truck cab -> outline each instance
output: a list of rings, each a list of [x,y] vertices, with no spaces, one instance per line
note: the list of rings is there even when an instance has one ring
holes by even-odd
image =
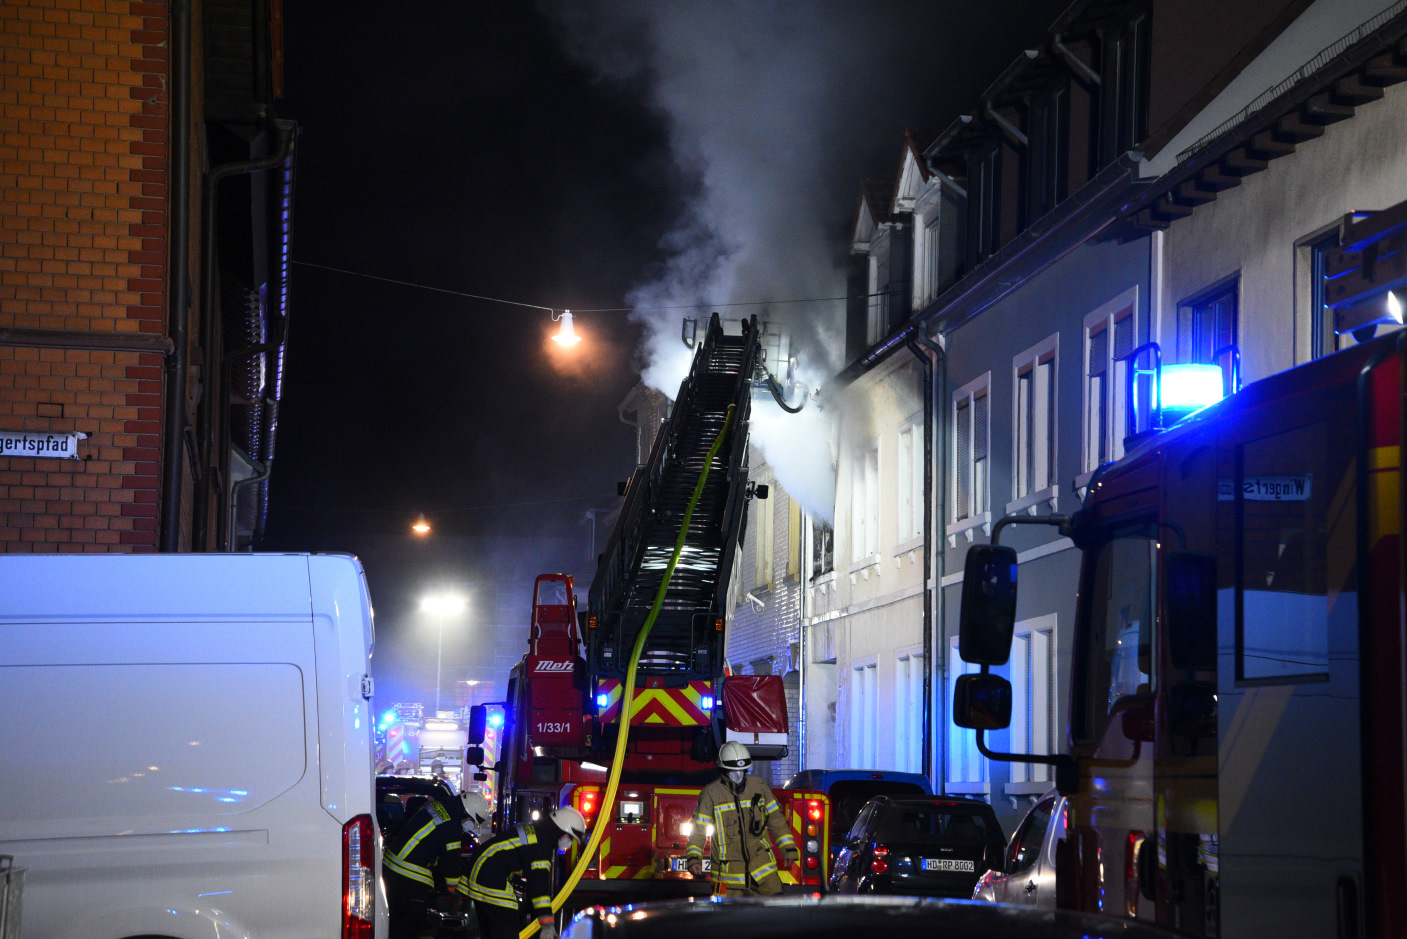
[[[1009,721],[1010,685],[989,670],[1006,662],[1018,579],[1014,551],[998,544],[1001,522],[993,530],[993,544],[973,546],[965,571],[960,655],[983,669],[958,680],[953,719],[978,732],[978,744],[991,759],[1055,762],[1057,783],[1068,800],[1067,828],[1055,851],[1058,906],[1165,923],[1192,935],[1388,935],[1403,927],[1403,703],[1401,529],[1402,342],[1389,336],[1261,381],[1164,431],[1146,435],[1092,480],[1084,505],[1073,517],[1011,520],[1055,524],[1082,550],[1065,755],[994,754],[981,736]]]

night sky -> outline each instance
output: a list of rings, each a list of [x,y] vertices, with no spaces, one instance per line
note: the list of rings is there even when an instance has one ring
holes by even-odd
[[[642,336],[677,332],[682,311],[580,313],[575,324],[585,339],[569,357],[558,352],[548,311],[439,293],[450,290],[559,309],[621,308],[657,302],[721,303],[838,293],[862,177],[894,176],[906,127],[940,128],[967,107],[1023,47],[1035,44],[1068,1],[883,3],[868,2],[512,3],[286,4],[285,96],[280,113],[299,122],[289,347],[264,550],[347,551],[362,557],[376,607],[378,704],[433,698],[435,629],[415,607],[424,592],[451,584],[470,596],[467,623],[445,632],[445,684],[501,667],[481,626],[513,616],[519,585],[541,572],[566,568],[589,584],[582,512],[609,504],[634,465],[634,431],[618,419],[617,407],[647,364]],[[787,307],[795,315],[832,323],[839,306]],[[435,527],[425,540],[408,534],[419,512]],[[333,272],[338,268],[405,284]]]

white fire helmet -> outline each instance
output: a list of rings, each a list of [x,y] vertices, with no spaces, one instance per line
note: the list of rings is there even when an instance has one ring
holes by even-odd
[[[723,744],[718,753],[718,766],[725,771],[734,771],[738,770],[745,771],[751,767],[752,759],[749,750],[742,744],[735,741],[728,741]]]
[[[557,828],[580,844],[585,841],[587,834],[586,823],[584,818],[578,810],[570,806],[562,806],[552,812],[550,818]]]
[[[481,828],[490,822],[492,814],[492,810],[486,799],[479,793],[475,791],[464,791],[459,795],[468,818],[476,828]]]

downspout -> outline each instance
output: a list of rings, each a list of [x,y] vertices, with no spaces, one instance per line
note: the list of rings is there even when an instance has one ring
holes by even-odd
[[[943,348],[918,332],[913,332],[907,342],[909,349],[922,361],[924,368],[924,487],[923,500],[926,514],[923,539],[923,771],[930,781],[934,781],[934,685],[935,659],[934,625],[942,622],[941,612],[935,617],[933,583],[935,579],[941,583],[943,565],[941,552],[937,554],[939,570],[934,574],[933,534],[935,526],[947,517],[941,494],[938,506],[934,507],[934,440],[946,441],[946,434],[935,425],[935,412],[943,409],[935,408],[935,394],[946,388],[946,358]]]
[[[165,362],[166,411],[164,415],[159,550],[173,553],[180,548],[180,522],[184,468],[183,449],[186,426],[186,402],[189,376],[188,339],[190,280],[189,233],[191,123],[190,119],[191,15],[189,0],[172,0],[170,19],[170,118],[169,231],[168,334],[172,342],[172,352]]]
[[[216,483],[216,468],[212,463],[214,412],[218,389],[213,382],[221,375],[216,363],[214,331],[219,319],[216,313],[218,302],[218,256],[217,217],[219,184],[230,177],[274,169],[286,163],[293,142],[296,125],[293,121],[274,119],[272,123],[278,139],[275,153],[267,157],[223,164],[207,171],[202,198],[202,265],[201,338],[203,349],[202,390],[198,411],[198,449],[205,481],[193,507],[192,550],[202,550],[208,539],[210,490]]]

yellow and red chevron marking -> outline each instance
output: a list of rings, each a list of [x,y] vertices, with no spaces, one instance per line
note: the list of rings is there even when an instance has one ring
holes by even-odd
[[[701,726],[709,723],[710,717],[703,707],[703,698],[713,696],[711,682],[694,681],[684,687],[669,689],[637,689],[631,708],[630,723],[634,725]],[[597,685],[597,696],[606,695],[606,706],[599,709],[601,720],[606,723],[619,722],[623,682],[613,679],[601,679]]]
[[[829,826],[830,804],[828,796],[824,793],[802,791],[791,794],[789,824],[800,855],[797,863],[780,870],[783,883],[793,884],[800,883],[803,875],[818,876],[822,884],[828,881],[829,869]],[[807,854],[806,847],[808,840],[813,840],[808,836],[807,828],[811,821],[806,815],[809,801],[819,802],[823,816],[815,822],[818,829],[819,852],[817,852],[819,867],[813,871],[807,871],[804,867],[804,860]],[[782,862],[779,858],[779,869]]]

